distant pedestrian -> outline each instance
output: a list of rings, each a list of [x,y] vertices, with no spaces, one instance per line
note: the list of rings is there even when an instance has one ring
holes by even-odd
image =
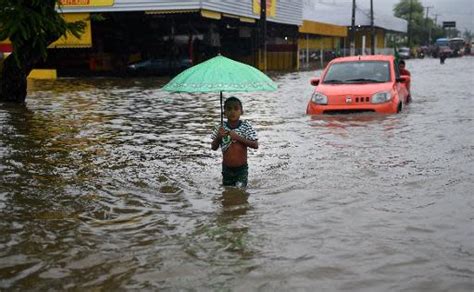
[[[444,64],[447,57],[446,53],[440,53],[440,64]]]

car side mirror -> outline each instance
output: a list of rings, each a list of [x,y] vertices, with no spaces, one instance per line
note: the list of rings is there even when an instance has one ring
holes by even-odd
[[[320,78],[318,77],[314,77],[316,78],[312,78],[310,81],[310,84],[314,86],[318,86],[320,82]]]

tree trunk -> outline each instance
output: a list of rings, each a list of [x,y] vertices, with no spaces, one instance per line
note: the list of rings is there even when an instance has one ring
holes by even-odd
[[[37,62],[46,57],[45,53],[46,47],[66,32],[66,27],[61,21],[59,16],[55,10],[55,5],[60,2],[57,0],[43,0],[40,5],[34,1],[26,1],[22,4],[22,9],[28,9],[40,14],[50,21],[52,20],[55,27],[51,27],[51,22],[46,25],[43,20],[38,24],[42,29],[42,34],[28,37],[25,41],[25,36],[19,32],[8,36],[13,44],[14,49],[13,53],[4,60],[3,69],[0,73],[0,102],[5,102],[24,103],[27,95],[27,77]],[[42,44],[46,44],[43,51]]]
[[[26,74],[26,70],[19,67],[14,58],[13,53],[4,60],[3,69],[0,76],[0,101],[9,102],[20,103],[24,103],[26,98],[27,92],[27,75],[31,69]]]
[[[16,53],[15,51],[4,60],[3,69],[0,75],[0,102],[5,102],[24,103],[27,95],[27,77],[32,70],[34,66],[41,58],[40,53],[34,49],[32,45],[25,45],[19,50],[22,53],[18,55],[19,63],[15,58]]]

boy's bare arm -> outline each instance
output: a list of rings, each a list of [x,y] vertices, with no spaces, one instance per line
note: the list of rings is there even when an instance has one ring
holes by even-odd
[[[245,138],[240,136],[234,131],[230,131],[229,134],[233,140],[235,140],[246,146],[254,149],[258,149],[258,140],[249,140]]]

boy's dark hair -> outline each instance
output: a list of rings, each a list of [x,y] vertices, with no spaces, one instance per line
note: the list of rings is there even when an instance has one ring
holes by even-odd
[[[232,96],[228,98],[227,98],[224,103],[224,110],[225,108],[228,103],[235,102],[239,104],[242,112],[243,114],[243,107],[241,101],[237,98],[233,96]]]
[[[400,60],[399,62],[399,66],[401,64],[406,65],[404,60]]]

